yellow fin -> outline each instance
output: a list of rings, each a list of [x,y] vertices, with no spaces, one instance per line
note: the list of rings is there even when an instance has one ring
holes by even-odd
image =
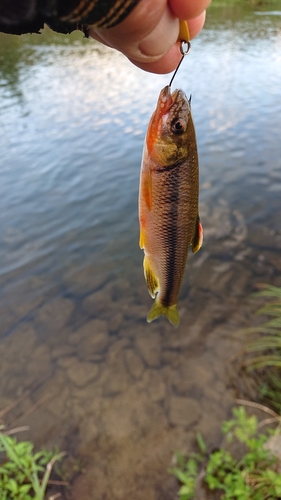
[[[155,298],[156,295],[159,290],[159,281],[158,279],[155,275],[151,268],[150,263],[147,257],[145,255],[143,264],[144,268],[144,272],[148,290],[152,298]]]
[[[139,245],[141,249],[144,249],[145,245],[145,235],[143,227],[142,229],[141,227],[140,232]]]
[[[153,321],[159,317],[163,315],[166,316],[169,321],[173,326],[177,327],[179,324],[179,316],[178,311],[177,304],[175,304],[171,306],[166,307],[160,304],[156,297],[151,309],[148,314],[147,318],[147,322],[149,323]]]
[[[192,252],[195,253],[200,250],[201,247],[203,242],[203,228],[198,215],[197,219],[196,230],[195,235],[192,242]]]

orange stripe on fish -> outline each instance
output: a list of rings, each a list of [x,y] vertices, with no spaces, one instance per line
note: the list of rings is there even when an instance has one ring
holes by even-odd
[[[160,132],[158,129],[160,120],[169,110],[173,102],[170,92],[160,94],[157,107],[154,113],[151,118],[148,128],[147,139],[147,143],[148,151],[152,154],[153,147],[158,136]]]

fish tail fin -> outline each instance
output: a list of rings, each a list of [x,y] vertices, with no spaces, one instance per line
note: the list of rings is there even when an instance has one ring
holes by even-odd
[[[175,327],[179,325],[179,316],[178,311],[177,304],[175,304],[171,306],[163,306],[156,298],[148,314],[147,318],[147,322],[149,323],[153,321],[159,317],[163,315],[166,316],[170,323],[175,326]]]

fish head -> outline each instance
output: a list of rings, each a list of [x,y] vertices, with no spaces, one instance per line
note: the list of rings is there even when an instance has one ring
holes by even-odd
[[[182,90],[176,89],[172,94],[170,86],[165,86],[160,93],[156,109],[151,118],[148,129],[147,136],[147,144],[148,150],[153,160],[158,164],[162,166],[169,166],[179,161],[187,156],[189,144],[190,144],[189,137],[194,131],[191,114],[190,106],[190,102]]]

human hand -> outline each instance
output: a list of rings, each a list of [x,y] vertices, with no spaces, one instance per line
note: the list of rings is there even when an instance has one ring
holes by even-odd
[[[95,28],[90,26],[88,30],[89,35],[102,43],[118,50],[128,57],[131,62],[140,68],[146,71],[156,73],[169,73],[175,69],[181,57],[177,41],[179,33],[179,19],[187,20],[191,39],[195,37],[203,27],[205,19],[205,10],[212,0],[141,0],[125,20],[116,26],[108,29]]]

